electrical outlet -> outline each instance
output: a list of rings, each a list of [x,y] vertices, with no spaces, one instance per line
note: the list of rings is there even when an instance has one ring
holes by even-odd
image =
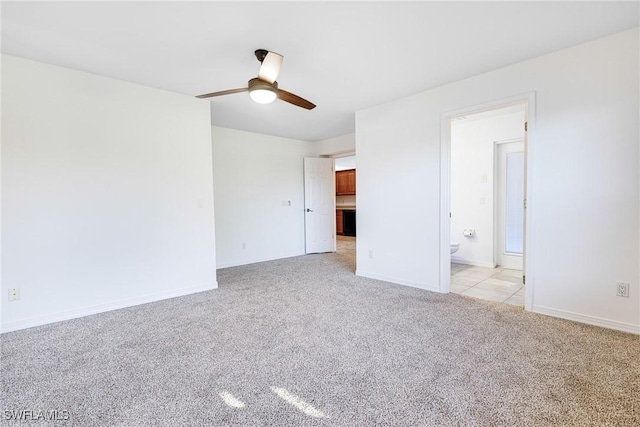
[[[617,291],[616,295],[622,297],[629,297],[629,289],[630,285],[629,283],[621,282],[617,282]]]
[[[243,250],[246,249],[246,243],[243,242],[242,244],[242,248]]]
[[[9,290],[9,301],[15,301],[20,299],[20,289],[18,288],[12,288],[10,289]]]
[[[373,250],[369,250],[369,258],[372,259],[374,258],[374,254]]]

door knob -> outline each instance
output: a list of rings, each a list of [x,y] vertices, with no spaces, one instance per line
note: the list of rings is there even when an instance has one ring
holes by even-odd
[[[306,212],[313,212],[313,210],[312,210],[308,208],[307,207]]]

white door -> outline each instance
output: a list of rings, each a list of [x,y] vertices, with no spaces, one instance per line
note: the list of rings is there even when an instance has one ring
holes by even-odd
[[[517,141],[498,144],[497,151],[497,199],[496,244],[497,250],[496,263],[506,268],[523,270],[524,242],[524,214],[525,164],[524,141]]]
[[[334,160],[329,158],[312,158],[304,157],[305,215],[305,243],[306,253],[318,253],[335,251],[336,247],[335,236],[335,181]]]

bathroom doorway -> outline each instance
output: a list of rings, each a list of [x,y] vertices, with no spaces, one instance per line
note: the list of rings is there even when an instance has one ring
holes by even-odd
[[[520,306],[524,306],[525,296],[523,281],[524,236],[525,162],[525,147],[527,114],[525,101],[450,116],[449,122],[449,210],[450,262],[449,291],[462,295]]]

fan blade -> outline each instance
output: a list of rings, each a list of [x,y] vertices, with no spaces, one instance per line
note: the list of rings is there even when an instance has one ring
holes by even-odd
[[[297,106],[310,110],[316,107],[316,105],[294,94],[278,88],[278,98],[284,101]]]
[[[198,98],[207,98],[225,95],[237,93],[244,92],[248,91],[248,88],[237,88],[239,89],[234,89],[216,92],[201,95],[195,96]]]
[[[266,81],[270,83],[274,83],[280,71],[283,59],[283,56],[274,52],[268,52],[262,62],[259,72],[258,77],[262,80]]]

